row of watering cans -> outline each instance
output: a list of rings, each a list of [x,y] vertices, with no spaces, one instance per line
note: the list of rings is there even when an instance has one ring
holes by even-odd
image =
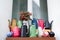
[[[49,36],[50,35],[50,37],[54,37],[55,33],[51,31],[50,32],[44,32],[44,29],[48,29],[51,30],[53,20],[50,24],[47,20],[44,25],[44,20],[43,19],[38,19],[38,20],[34,18],[33,18],[33,20],[31,21],[30,19],[29,21],[26,21],[25,20],[22,22],[21,21],[18,21],[17,25],[16,25],[16,20],[13,20],[14,22],[12,23],[13,26],[11,26],[11,29],[10,29],[11,31],[7,33],[7,37],[37,37],[38,36],[41,37],[41,36]],[[14,27],[13,27],[14,26]]]

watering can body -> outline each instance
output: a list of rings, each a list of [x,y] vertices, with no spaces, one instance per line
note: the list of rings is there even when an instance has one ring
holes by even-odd
[[[36,37],[36,29],[35,25],[31,25],[30,28],[30,37]]]
[[[12,30],[13,34],[13,37],[19,37],[20,33],[19,35],[19,29],[16,25]]]
[[[44,27],[44,20],[42,19],[38,19],[38,27],[41,27],[43,31]]]
[[[26,37],[27,36],[26,32],[27,34],[27,25],[23,25],[21,29],[21,37]]]

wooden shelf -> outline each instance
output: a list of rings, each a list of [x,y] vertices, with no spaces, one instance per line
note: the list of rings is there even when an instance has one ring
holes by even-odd
[[[6,40],[56,40],[55,37],[7,37]]]

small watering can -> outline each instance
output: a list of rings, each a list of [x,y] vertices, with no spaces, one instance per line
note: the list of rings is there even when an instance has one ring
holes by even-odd
[[[27,36],[26,32],[27,34],[27,25],[23,24],[23,26],[21,28],[21,37],[26,37]]]
[[[35,25],[31,25],[30,28],[30,37],[36,37],[36,29]]]
[[[49,21],[46,21],[45,24],[45,29],[51,29],[53,21],[52,20],[50,24]]]
[[[18,20],[18,23],[17,21],[18,28],[21,28],[22,26],[22,21]]]
[[[44,27],[44,20],[42,19],[38,19],[38,27],[41,27],[43,31]]]
[[[19,35],[19,29],[16,25],[12,30],[13,34],[13,37],[19,37],[20,33]]]

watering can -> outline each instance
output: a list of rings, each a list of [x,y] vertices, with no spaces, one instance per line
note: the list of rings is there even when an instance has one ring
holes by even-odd
[[[23,24],[21,28],[21,37],[26,37],[27,36],[26,32],[27,34],[27,25],[25,24]]]
[[[38,19],[38,27],[41,27],[43,31],[44,27],[44,20],[42,19]]]
[[[45,24],[45,29],[51,29],[53,21],[52,20],[50,24],[49,21],[46,21]]]
[[[31,25],[30,28],[30,37],[36,37],[36,29],[35,25]]]
[[[17,23],[18,27],[21,28],[22,26],[22,21],[19,20]]]
[[[13,35],[13,37],[19,37],[20,36],[19,32],[19,28],[16,26],[12,29]]]

